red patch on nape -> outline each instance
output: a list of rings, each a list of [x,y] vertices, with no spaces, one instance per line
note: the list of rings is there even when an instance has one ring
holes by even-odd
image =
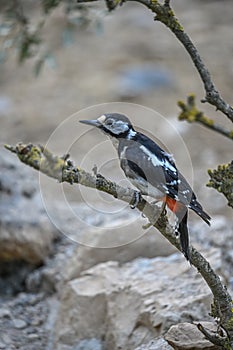
[[[168,207],[171,211],[175,213],[179,211],[183,206],[184,205],[174,199],[168,196],[165,197],[165,202]]]

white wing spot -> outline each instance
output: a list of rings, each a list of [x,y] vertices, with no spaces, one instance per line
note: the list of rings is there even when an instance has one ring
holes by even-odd
[[[152,162],[153,165],[156,166],[164,166],[164,162],[160,161],[157,157],[144,146],[140,146],[141,150],[146,154],[147,154],[147,155]]]
[[[177,171],[175,167],[167,160],[163,161],[163,164],[166,168],[170,170],[175,174],[177,173]]]
[[[169,183],[167,183],[167,185],[174,186],[180,183],[180,180],[174,180]]]
[[[191,191],[187,189],[187,190],[182,191],[183,194],[191,193],[189,192]]]

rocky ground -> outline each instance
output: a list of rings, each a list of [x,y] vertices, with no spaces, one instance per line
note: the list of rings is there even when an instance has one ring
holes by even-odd
[[[123,350],[215,349],[196,331],[195,322],[208,322],[207,328],[215,328],[209,315],[211,299],[210,292],[200,277],[181,255],[154,230],[143,231],[144,219],[134,211],[92,191],[61,185],[44,177],[38,179],[37,173],[21,164],[3,148],[0,152],[0,247],[0,349],[43,350]],[[202,203],[213,218],[211,229],[194,216],[190,215],[190,230],[192,243],[205,255],[232,291],[233,287],[232,265],[233,261],[232,224],[232,212],[221,195],[205,187],[208,177],[206,170],[232,160],[232,146],[229,140],[200,127],[177,122],[178,109],[175,103],[193,91],[199,100],[203,97],[200,81],[189,59],[172,35],[163,26],[153,22],[151,14],[141,6],[129,3],[110,15],[105,15],[102,3],[95,11],[91,10],[89,27],[75,28],[72,45],[68,46],[62,42],[63,30],[67,24],[62,11],[56,11],[46,25],[44,35],[45,43],[55,57],[56,67],[46,64],[39,77],[35,79],[32,72],[33,62],[17,67],[14,55],[10,55],[7,62],[0,66],[0,95],[1,145],[20,141],[46,143],[57,126],[62,126],[49,141],[51,149],[59,154],[69,151],[73,159],[90,171],[95,163],[104,174],[117,181],[124,181],[111,147],[102,144],[103,138],[78,126],[78,119],[90,118],[109,109],[116,108],[128,114],[137,125],[172,150],[181,169],[193,184]],[[232,29],[233,9],[231,1],[191,1],[179,0],[174,3],[175,11],[198,47],[209,67],[213,77],[224,98],[230,102],[232,98],[233,78],[232,54],[233,50]],[[229,126],[222,116],[206,105],[199,105],[207,114],[223,124]],[[68,119],[68,115],[101,102],[109,105],[93,107]],[[143,105],[156,110],[165,117],[128,103]],[[30,15],[37,19],[39,15],[31,8]],[[110,104],[120,100],[121,104]]]
[[[202,322],[210,329],[215,329],[215,325],[209,315],[212,298],[210,291],[201,278],[179,253],[154,230],[149,230],[140,238],[129,244],[123,244],[126,232],[123,227],[118,230],[119,235],[114,240],[119,244],[114,248],[100,248],[108,239],[103,222],[97,235],[93,234],[93,228],[83,230],[83,235],[91,245],[79,245],[58,232],[44,216],[45,210],[38,194],[39,188],[35,178],[22,184],[22,177],[30,178],[32,170],[18,164],[12,167],[14,156],[4,151],[1,155],[1,169],[8,169],[8,176],[1,175],[1,190],[8,207],[1,206],[1,232],[11,231],[11,236],[1,235],[1,246],[7,250],[8,260],[2,258],[0,280],[1,293],[0,300],[0,349],[55,349],[59,350],[150,349],[216,349],[197,332],[195,323]],[[226,227],[227,221],[223,216],[217,216],[208,239],[202,238],[203,225],[195,224],[192,230],[192,241],[203,253],[217,272],[222,275],[230,290],[232,285],[232,266],[233,246],[230,239],[232,227]],[[33,216],[22,217],[20,223],[21,231],[17,231],[19,224],[16,219],[9,222],[7,213],[13,213],[18,201],[18,208],[23,207],[29,211],[29,206],[33,206],[42,219],[33,224]],[[68,227],[71,221],[67,215],[64,225]],[[17,179],[12,187],[11,180],[17,172]],[[88,216],[81,204],[78,209]],[[37,248],[42,241],[44,245],[42,250]],[[127,215],[135,216],[130,208]],[[47,235],[46,241],[39,236]]]

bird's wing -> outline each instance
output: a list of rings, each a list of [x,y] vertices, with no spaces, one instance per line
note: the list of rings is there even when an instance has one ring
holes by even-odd
[[[136,179],[138,176],[142,178],[152,186],[156,188],[166,195],[182,203],[187,206],[191,200],[193,192],[190,186],[182,175],[178,170],[172,157],[164,151],[160,150],[159,154],[152,152],[142,145],[135,147],[135,145],[128,145],[124,150],[123,158],[121,161],[121,165],[127,176],[132,179]]]

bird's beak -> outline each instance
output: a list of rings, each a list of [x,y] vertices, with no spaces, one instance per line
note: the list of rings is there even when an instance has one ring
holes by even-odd
[[[85,124],[97,127],[101,126],[101,123],[97,120],[81,120],[78,122]]]

